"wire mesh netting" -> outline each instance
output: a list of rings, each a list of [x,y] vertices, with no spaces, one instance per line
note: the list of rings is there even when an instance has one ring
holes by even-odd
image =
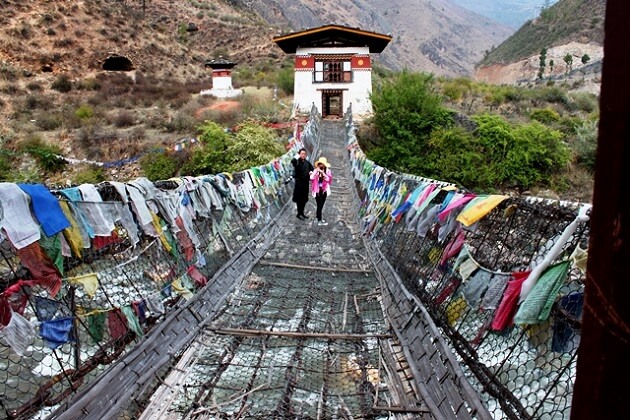
[[[492,417],[519,419],[530,418],[569,419],[583,304],[584,277],[589,234],[588,219],[589,205],[523,197],[483,196],[476,206],[450,206],[456,199],[476,196],[446,183],[388,171],[368,160],[358,147],[351,128],[348,137],[352,147],[353,171],[361,197],[362,233],[371,238],[379,253],[398,274],[401,285],[426,308],[457,355],[470,381],[479,391]],[[473,210],[483,215],[467,224],[465,216],[455,218],[447,212],[453,208]],[[427,202],[409,200],[414,191],[429,192]],[[484,211],[484,205],[492,200],[496,201]]]
[[[0,418],[43,418],[64,408],[70,398],[90,388],[112,365],[138,347],[146,335],[163,325],[170,315],[185,306],[231,258],[276,217],[290,198],[289,163],[292,152],[266,165],[237,173],[152,182],[142,178],[126,183],[107,182],[47,191],[48,207],[52,213],[55,200],[71,226],[53,235],[41,228],[36,239],[26,246],[8,239],[36,224],[28,207],[23,214],[9,212],[3,195],[3,226],[11,235],[1,237],[0,343]],[[312,151],[316,127],[306,126],[302,135],[302,143]],[[15,184],[1,183],[2,190],[11,192],[11,198],[23,194]]]

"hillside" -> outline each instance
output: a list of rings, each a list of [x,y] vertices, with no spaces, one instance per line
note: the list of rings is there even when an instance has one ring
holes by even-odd
[[[544,7],[556,3],[558,0],[462,0],[454,0],[456,4],[509,26],[518,29],[529,20],[536,18]]]
[[[542,48],[548,48],[575,42],[583,44],[594,43],[603,46],[603,29],[606,0],[560,0],[559,2],[542,11],[539,17],[525,24],[502,43],[492,50],[480,61],[479,66],[483,67],[495,64],[509,64],[539,54]]]
[[[563,82],[573,89],[598,94],[600,89],[601,67],[603,56],[603,28],[605,12],[605,0],[560,0],[559,2],[544,10],[538,18],[527,23],[501,44],[488,53],[478,65],[474,76],[475,80],[496,84],[518,84],[525,85],[542,81]],[[543,66],[541,70],[541,52],[544,48]]]
[[[105,59],[113,54],[123,56],[131,60],[134,69],[161,79],[181,81],[202,79],[208,75],[203,65],[205,61],[221,53],[239,57],[240,63],[250,63],[265,57],[281,59],[280,53],[271,41],[274,32],[260,18],[237,9],[226,2],[203,2],[152,0],[146,3],[146,10],[142,11],[142,2],[96,2],[59,0],[53,1],[25,2],[18,0],[4,0],[0,20],[0,59],[5,80],[14,70],[19,80],[23,75],[31,80],[49,79],[50,74],[66,74],[72,78],[86,78],[101,70]]]

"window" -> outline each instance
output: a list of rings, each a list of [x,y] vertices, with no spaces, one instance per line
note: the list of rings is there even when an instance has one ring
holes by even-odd
[[[352,74],[350,61],[316,61],[315,63],[314,82],[324,83],[322,82],[335,83],[347,83],[352,82]]]

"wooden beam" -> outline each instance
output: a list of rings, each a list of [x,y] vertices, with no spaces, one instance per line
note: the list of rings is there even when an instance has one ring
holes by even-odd
[[[321,338],[335,340],[360,340],[368,338],[393,338],[393,335],[389,334],[344,334],[322,333],[305,333],[290,331],[273,331],[248,329],[226,328],[222,328],[220,329],[209,329],[214,333],[223,335],[240,336],[275,336],[299,338]]]
[[[277,267],[292,268],[308,270],[314,270],[336,272],[362,273],[367,274],[371,274],[374,272],[371,270],[360,269],[346,268],[337,268],[331,267],[313,266],[299,265],[286,263],[266,261],[260,260],[259,263],[260,265],[275,266]]]
[[[585,297],[582,322],[582,334],[578,351],[577,370],[571,413],[571,420],[604,419],[619,419],[628,417],[628,397],[622,390],[630,375],[630,306],[627,301],[630,294],[630,284],[625,263],[630,260],[630,204],[628,198],[630,191],[630,79],[630,47],[627,30],[630,19],[630,6],[627,0],[608,0],[606,4],[604,53],[600,102],[600,115],[592,214],[590,224],[589,251],[585,287]]]

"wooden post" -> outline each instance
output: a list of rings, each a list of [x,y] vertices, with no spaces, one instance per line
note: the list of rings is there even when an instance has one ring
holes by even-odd
[[[604,53],[600,102],[600,120],[593,203],[581,341],[578,352],[577,371],[571,414],[571,420],[628,418],[628,397],[624,387],[630,377],[630,284],[627,263],[630,259],[630,211],[629,196],[630,192],[630,85],[630,47],[627,30],[630,19],[630,3],[626,0],[608,0],[606,4]]]

